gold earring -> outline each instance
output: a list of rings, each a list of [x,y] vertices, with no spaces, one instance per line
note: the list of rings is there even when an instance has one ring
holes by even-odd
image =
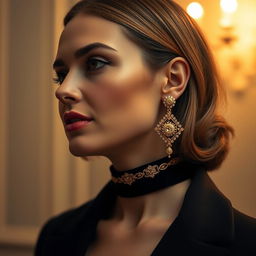
[[[173,97],[169,95],[163,97],[163,103],[166,108],[167,108],[167,112],[166,114],[155,128],[155,130],[160,136],[166,144],[167,145],[166,152],[167,154],[170,159],[172,152],[173,154],[172,145],[174,142],[179,136],[184,129],[182,128],[181,124],[180,124],[172,113],[171,110],[175,105],[176,102],[174,97]]]

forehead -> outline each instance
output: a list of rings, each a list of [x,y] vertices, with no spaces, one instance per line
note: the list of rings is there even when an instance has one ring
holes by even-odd
[[[59,42],[59,46],[57,55],[65,55],[69,52],[74,52],[75,50],[88,44],[98,42],[106,44],[114,48],[127,47],[133,43],[126,37],[121,28],[121,26],[115,23],[99,17],[89,15],[79,14],[72,19],[67,25],[63,31],[60,38]]]

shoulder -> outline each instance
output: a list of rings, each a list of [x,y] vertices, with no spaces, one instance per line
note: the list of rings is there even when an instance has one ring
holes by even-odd
[[[96,226],[97,221],[108,213],[108,209],[111,206],[115,199],[112,194],[110,183],[107,183],[106,185],[95,198],[82,205],[55,216],[48,220],[44,225],[39,235],[35,248],[35,255],[38,256],[45,255],[49,256],[54,255],[79,255],[82,253],[78,250],[82,250],[93,238],[95,234]]]
[[[41,231],[41,235],[43,233],[49,233],[57,235],[69,232],[77,226],[80,222],[84,220],[84,217],[88,214],[88,210],[89,210],[92,204],[93,200],[91,200],[80,206],[66,211],[49,219],[44,225]]]
[[[245,214],[235,209],[234,210],[234,235],[235,233],[234,242],[232,248],[234,255],[256,255],[256,219]]]
[[[89,214],[89,210],[92,206],[93,200],[92,200],[78,207],[77,207],[55,216],[50,219],[46,222],[42,228],[38,237],[37,242],[35,248],[35,255],[39,256],[40,255],[54,255],[53,251],[56,249],[58,252],[63,249],[63,256],[70,249],[71,252],[73,244],[76,239],[76,234],[79,233],[79,229],[83,226],[88,224],[84,222],[89,218],[85,217]]]

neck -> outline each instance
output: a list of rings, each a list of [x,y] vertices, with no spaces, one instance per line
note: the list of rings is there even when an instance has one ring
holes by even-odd
[[[124,221],[128,226],[135,227],[148,220],[157,219],[165,220],[169,222],[174,220],[177,216],[179,212],[182,205],[185,194],[190,184],[190,180],[185,180],[185,181],[161,190],[148,194],[141,196],[129,198],[122,197],[118,197],[116,205],[114,212],[114,218]]]
[[[137,137],[130,141],[124,145],[118,146],[115,148],[111,148],[111,152],[109,152],[106,156],[115,167],[117,170],[122,171],[132,169],[136,167],[144,164],[164,157],[167,155],[165,151],[166,147],[162,140],[159,139],[158,135],[153,132],[151,132],[141,138]],[[154,150],[152,150],[152,145],[154,145]]]
[[[114,190],[117,195],[117,200],[115,209],[113,213],[113,218],[123,220],[132,226],[136,226],[140,223],[148,219],[157,218],[168,221],[169,223],[177,217],[194,170],[193,164],[192,167],[189,162],[185,162],[181,158],[173,156],[171,159],[167,157],[165,152],[156,149],[152,150],[152,145],[146,149],[142,149],[139,154],[137,150],[129,150],[129,154],[118,154],[126,157],[112,158],[112,165],[110,169],[112,176],[112,185]]]

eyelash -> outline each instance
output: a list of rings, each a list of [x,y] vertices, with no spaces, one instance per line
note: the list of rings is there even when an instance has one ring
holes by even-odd
[[[89,74],[87,75],[92,75],[92,73],[94,73],[105,67],[105,65],[109,65],[112,64],[108,61],[99,58],[93,57],[95,58],[89,58],[86,62],[84,66],[85,66],[85,73]],[[56,77],[53,78],[53,82],[60,85],[61,84],[62,84],[68,72],[56,72]],[[93,67],[95,68],[93,70],[89,70],[88,67],[90,65],[87,65],[93,62],[100,63],[101,63],[101,66],[97,68]]]
[[[99,67],[94,69],[93,71],[91,70],[86,70],[86,72],[91,72],[96,71],[103,68],[105,65],[109,65],[110,63],[109,61],[103,60],[104,59],[93,57],[95,58],[89,58],[85,64],[85,65],[87,69],[89,65],[87,65],[91,62],[95,62],[103,64],[103,65]]]
[[[58,85],[62,84],[62,83],[64,80],[66,76],[66,74],[64,74],[56,72],[56,77],[53,78],[53,82],[56,84],[60,84]]]

